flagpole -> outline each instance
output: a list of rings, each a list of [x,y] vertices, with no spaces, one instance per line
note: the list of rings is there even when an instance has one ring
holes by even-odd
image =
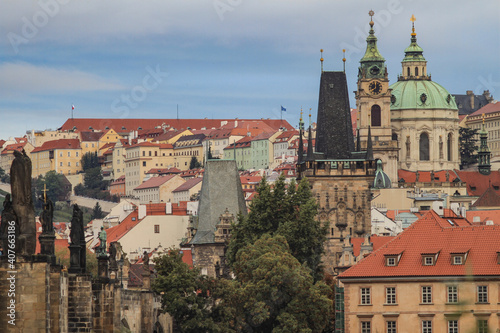
[[[73,114],[74,108],[72,103],[71,115],[72,121],[74,119]]]

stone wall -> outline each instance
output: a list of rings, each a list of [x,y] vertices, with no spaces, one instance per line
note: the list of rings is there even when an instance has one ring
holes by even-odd
[[[91,332],[93,323],[92,316],[92,290],[91,275],[84,275],[68,274],[68,332]]]

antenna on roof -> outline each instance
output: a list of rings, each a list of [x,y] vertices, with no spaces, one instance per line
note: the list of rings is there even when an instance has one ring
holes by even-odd
[[[177,120],[179,120],[179,115],[178,110],[179,112],[178,103],[177,106]]]

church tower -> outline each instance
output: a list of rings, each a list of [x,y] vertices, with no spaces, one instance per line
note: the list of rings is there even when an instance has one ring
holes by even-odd
[[[379,52],[377,45],[377,38],[374,33],[373,10],[368,13],[371,16],[369,36],[367,38],[367,47],[364,55],[360,62],[358,73],[357,91],[355,93],[358,112],[358,141],[361,145],[361,149],[366,149],[368,142],[370,128],[371,132],[374,158],[382,161],[384,171],[390,178],[393,183],[397,184],[398,150],[397,140],[393,140],[391,125],[391,92],[385,60]]]
[[[488,175],[491,173],[491,167],[490,160],[491,154],[488,145],[487,141],[488,137],[488,133],[485,129],[484,120],[484,113],[483,116],[483,122],[481,131],[479,132],[480,136],[480,146],[478,152],[478,170],[481,174]]]

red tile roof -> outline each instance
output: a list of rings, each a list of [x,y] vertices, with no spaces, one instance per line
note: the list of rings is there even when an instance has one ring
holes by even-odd
[[[493,189],[494,188],[489,187],[474,203],[471,207],[500,207],[500,195],[497,194]]]
[[[81,131],[83,132],[80,132],[80,137],[82,142],[87,141],[91,142],[94,141],[94,142],[99,141],[99,139],[105,134],[102,132],[85,131]]]
[[[494,102],[486,104],[485,106],[481,108],[469,115],[469,119],[471,117],[478,116],[483,114],[487,114],[496,112],[500,112],[500,103],[497,102],[499,101],[494,101]]]
[[[159,187],[170,180],[176,176],[174,175],[164,175],[166,176],[153,177],[144,182],[135,188],[133,189],[136,190],[140,190]]]
[[[173,167],[171,168],[153,168],[146,172],[146,174],[160,174],[158,175],[165,174],[178,174],[182,172],[180,169]]]
[[[435,171],[434,174],[435,177],[434,182],[447,182],[446,174],[448,171],[449,178],[448,182],[452,182],[458,177],[453,170],[441,170],[439,171]],[[416,182],[416,172],[407,170],[399,169],[398,172],[398,179],[403,179],[407,183],[411,183]],[[418,171],[419,175],[419,179],[418,182],[431,182],[431,171]]]
[[[134,227],[141,221],[138,218],[138,214],[137,210],[133,210],[121,223],[117,225],[106,230],[107,235],[107,239],[108,247],[111,242],[118,241]]]
[[[80,143],[79,139],[59,139],[57,140],[47,141],[43,143],[41,147],[38,147],[34,149],[31,153],[35,153],[37,152],[58,149],[80,149]]]
[[[17,151],[21,152],[24,147],[25,147],[26,143],[26,142],[22,143],[19,143],[7,145],[2,151],[1,153],[2,155],[7,154],[10,152]]]
[[[172,191],[173,193],[176,192],[188,191],[189,190],[198,184],[203,180],[203,177],[194,177],[196,178],[191,178],[187,180],[184,184],[181,185],[177,188]]]
[[[106,127],[111,128],[118,132],[137,130],[140,126],[143,129],[153,129],[164,124],[167,129],[174,128],[178,130],[191,128],[193,129],[231,127],[238,127],[245,128],[248,126],[257,128],[265,126],[278,130],[282,125],[289,130],[294,128],[285,120],[268,119],[254,120],[250,119],[246,120],[236,120],[239,126],[235,126],[235,119],[150,119],[100,118],[70,118],[61,126],[60,130],[65,131],[70,130],[76,127],[78,131],[88,131],[89,126],[96,130],[105,131]],[[226,125],[220,126],[226,121]]]
[[[499,188],[497,191],[494,187],[493,189],[499,196],[500,194],[500,171],[491,171],[490,175],[484,175],[476,171],[467,171],[455,170],[460,179],[467,184],[467,192],[469,196],[480,196],[491,186]]]
[[[123,175],[121,176],[111,183],[111,185],[114,185],[125,184],[125,175]]]
[[[497,262],[497,253],[500,249],[500,226],[474,226],[470,225],[461,227],[456,225],[467,225],[466,221],[462,219],[441,218],[434,211],[431,211],[415,222],[393,240],[387,243],[339,276],[340,280],[352,278],[367,277],[373,278],[429,276],[459,276],[500,275],[500,266]],[[427,266],[422,264],[422,254],[429,253],[431,249],[440,252],[434,266]],[[468,254],[464,265],[452,265],[451,254],[467,252]],[[386,266],[385,255],[402,253],[400,260],[396,266]]]
[[[384,236],[372,235],[369,240],[372,244],[373,248],[373,252],[377,250],[382,246],[396,237],[394,236]],[[357,237],[355,238],[351,238],[350,242],[353,246],[353,256],[358,257],[360,253],[361,246],[365,240],[363,237]]]
[[[473,225],[485,225],[487,221],[493,221],[493,225],[494,224],[500,225],[500,209],[494,209],[490,210],[470,210],[466,212],[466,217],[468,221],[472,222]],[[476,216],[479,220],[479,222],[474,222]]]

